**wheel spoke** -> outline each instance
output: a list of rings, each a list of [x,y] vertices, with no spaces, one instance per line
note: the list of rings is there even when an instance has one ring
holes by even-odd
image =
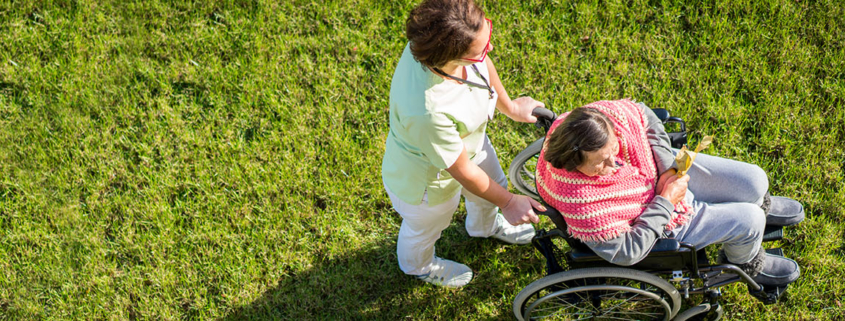
[[[661,306],[654,304],[648,304],[652,301],[647,298],[643,298],[638,294],[636,294],[627,298],[620,298],[616,296],[620,294],[624,297],[626,293],[622,292],[617,292],[607,297],[607,294],[603,295],[602,297],[608,300],[624,300],[608,308],[602,310],[603,312],[602,317],[617,319],[620,318],[611,317],[611,315],[616,315],[629,316],[634,315],[643,316],[651,318],[656,318],[664,313],[654,313],[644,312],[621,308],[621,307],[627,303],[639,304],[641,309],[652,310],[656,308],[660,308]],[[629,319],[629,317],[621,319]],[[622,310],[620,312],[616,309]]]
[[[524,175],[529,176],[531,180],[535,180],[534,173],[526,168],[524,165],[522,169]]]
[[[632,320],[629,318],[620,318],[604,316],[601,316],[602,319],[606,319],[621,320]]]
[[[624,311],[608,311],[604,312],[603,316],[610,315],[637,315],[650,317],[655,318],[665,314],[660,312],[644,312],[628,309]],[[662,306],[653,305],[650,307],[643,307],[649,310],[656,308],[662,308]]]
[[[554,314],[541,317],[537,318],[540,319],[544,319],[554,317],[569,315],[573,315],[573,313],[562,314],[558,313],[559,314]],[[579,318],[572,321],[585,320],[594,319],[596,318],[591,312],[588,317],[583,318]],[[574,314],[577,315],[583,315],[581,314]],[[532,317],[531,319],[533,320],[534,318]]]
[[[557,282],[545,285],[534,292],[536,298],[534,302],[527,305],[523,304],[522,314],[531,320],[651,320],[662,319],[669,316],[675,297],[661,287],[655,285],[643,278],[632,277],[628,278],[606,276],[601,275],[588,277],[570,273],[569,279],[562,276]],[[612,275],[614,271],[607,271],[608,275]]]
[[[567,314],[582,315],[590,315],[594,314],[594,312],[585,310],[586,309],[574,307],[577,309],[585,312],[567,312]],[[539,312],[556,310],[560,310],[560,307],[547,307],[549,308],[535,309],[531,311],[533,312]]]
[[[561,299],[558,299],[559,303],[562,303],[569,307],[571,307],[575,309],[592,313],[593,312],[588,309],[583,308]]]
[[[568,306],[580,311],[584,311],[589,313],[593,313],[594,311],[580,307],[564,300],[559,297],[554,301],[559,301],[557,302],[565,304]],[[542,311],[546,310],[553,309],[556,307],[551,307],[549,308],[539,309],[534,311]]]
[[[568,315],[589,315],[591,316],[595,314],[596,313],[588,312],[590,313],[576,312],[560,312],[552,314],[546,316]],[[549,309],[545,309],[537,310],[536,309],[531,312],[536,311],[542,311],[547,310]]]
[[[663,307],[663,306],[658,304],[652,303],[647,303],[643,302],[639,304],[639,308],[642,309],[658,309]],[[630,308],[624,310],[628,311],[634,311]]]
[[[636,295],[632,297],[611,307],[604,311],[610,311],[624,304],[634,298],[640,295]]]
[[[569,302],[563,297],[556,297],[553,301],[549,301],[549,303],[555,303],[559,305],[538,309],[533,309],[531,313],[541,313],[545,311],[564,310],[571,309],[575,311],[569,312],[561,311],[558,313],[554,313],[540,317],[538,318],[548,318],[556,316],[568,315],[573,316],[588,316],[585,318],[579,318],[578,320],[592,319],[597,311],[592,310]],[[578,297],[578,301],[585,302],[589,301],[584,297],[582,293],[574,293]]]
[[[582,302],[590,302],[589,298],[585,298],[581,293],[576,293],[576,294]],[[596,309],[592,310],[595,311],[595,310]]]
[[[535,309],[531,311],[543,311],[556,310],[560,310],[561,307],[551,306],[553,307],[549,307],[540,309]],[[580,308],[576,306],[570,304],[568,305],[578,310],[586,311],[586,313],[571,313],[574,314],[593,314],[593,312],[585,309],[584,308]]]
[[[573,321],[582,320],[587,320],[595,318],[595,315],[592,313],[585,314],[581,313],[556,313],[558,314],[553,314],[545,316],[539,317],[536,318],[541,319],[554,317],[572,315],[588,315],[587,317],[579,318]],[[536,317],[532,317],[533,320]]]
[[[629,315],[634,314],[638,315],[655,316],[659,316],[663,314],[664,313],[660,313],[654,312],[656,313],[637,312],[613,312],[610,314],[616,314]]]
[[[618,295],[624,296],[625,292],[614,292],[616,293],[600,295],[604,301],[622,301],[610,307],[600,310],[604,311],[603,316],[614,315],[638,315],[650,317],[655,317],[663,314],[661,313],[652,313],[635,311],[628,309],[620,311],[613,311],[627,303],[639,303],[643,309],[649,309],[658,308],[662,306],[651,304],[646,304],[651,300],[637,302],[640,296],[639,293],[627,298],[619,298]],[[535,312],[542,312],[556,310],[574,309],[574,311],[568,313],[564,312],[547,315],[544,318],[563,315],[593,315],[594,312],[567,301],[563,297],[559,297],[554,300],[559,305],[533,310]],[[580,300],[587,301],[581,293],[576,293]]]

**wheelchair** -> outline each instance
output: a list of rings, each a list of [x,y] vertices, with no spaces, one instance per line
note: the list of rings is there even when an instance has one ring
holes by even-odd
[[[690,244],[667,238],[659,239],[645,259],[635,265],[626,267],[615,265],[601,258],[582,242],[568,235],[566,223],[561,214],[549,205],[546,212],[535,212],[549,218],[556,228],[548,230],[538,229],[531,243],[546,259],[546,276],[531,283],[520,291],[513,301],[514,316],[519,320],[719,320],[723,315],[720,288],[738,282],[745,283],[751,295],[766,304],[775,304],[786,288],[758,284],[734,264],[714,264],[704,249],[698,249]],[[555,113],[545,108],[537,108],[533,113],[538,119],[535,125],[544,130],[544,135],[516,156],[508,171],[509,179],[518,191],[541,202],[534,180],[537,161],[547,132],[556,118]],[[664,125],[679,129],[668,133],[673,148],[681,148],[687,141],[686,126],[682,118],[672,117],[666,109],[652,109]],[[766,226],[763,243],[783,239],[783,229],[779,226]],[[691,295],[704,297],[698,303],[679,313],[683,298],[689,300]],[[766,249],[769,254],[783,255],[781,248]]]

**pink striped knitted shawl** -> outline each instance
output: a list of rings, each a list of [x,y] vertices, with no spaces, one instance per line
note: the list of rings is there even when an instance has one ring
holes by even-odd
[[[597,109],[607,115],[615,125],[615,130],[620,146],[616,159],[624,164],[613,173],[605,176],[587,176],[578,171],[571,172],[553,167],[544,158],[549,138],[556,128],[569,113],[562,114],[553,124],[548,133],[537,164],[536,181],[539,193],[543,200],[561,212],[568,226],[568,233],[577,239],[584,241],[605,241],[615,238],[628,231],[635,220],[655,196],[655,186],[657,179],[656,167],[651,148],[646,137],[647,119],[640,108],[632,101],[626,99],[613,101],[599,101],[585,106]],[[666,231],[687,223],[692,212],[690,207],[682,202],[675,206],[675,213],[684,213],[674,217],[666,227]]]

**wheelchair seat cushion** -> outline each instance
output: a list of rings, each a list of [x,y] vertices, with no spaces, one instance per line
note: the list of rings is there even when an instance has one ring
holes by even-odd
[[[642,270],[678,270],[688,268],[692,268],[694,260],[692,256],[697,255],[697,259],[700,265],[709,263],[706,256],[706,252],[703,249],[694,254],[686,248],[680,246],[680,242],[674,239],[659,239],[646,257],[641,261],[631,267]],[[618,266],[603,259],[596,254],[584,245],[583,247],[579,246],[573,246],[568,254],[568,263],[574,268],[578,268],[598,266]]]
[[[649,256],[653,254],[670,252],[673,253],[680,251],[680,242],[674,239],[658,239],[654,246],[649,253]],[[578,242],[583,246],[571,246],[571,258],[580,260],[581,259],[586,259],[595,257],[600,258],[599,256],[583,243]]]

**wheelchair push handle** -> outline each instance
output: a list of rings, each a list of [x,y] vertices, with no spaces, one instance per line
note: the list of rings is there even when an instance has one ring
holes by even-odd
[[[547,210],[545,211],[541,211],[535,208],[534,210],[535,214],[545,216],[552,220],[556,227],[562,231],[567,231],[567,225],[563,217],[559,211],[544,202],[541,202]]]
[[[680,131],[674,132],[669,132],[667,129],[667,133],[670,139],[670,143],[673,148],[680,148],[687,143],[686,125],[683,119],[676,117],[671,117],[668,110],[660,108],[655,108],[651,110],[663,124],[667,125],[671,123],[677,123],[680,127]]]
[[[548,131],[554,121],[558,116],[552,111],[548,109],[541,107],[533,109],[532,115],[538,118],[534,125],[541,129],[544,129],[544,131]]]
[[[686,132],[686,127],[685,123],[682,118],[676,117],[670,117],[664,122],[667,123],[679,123],[680,125],[680,131],[682,132]]]

